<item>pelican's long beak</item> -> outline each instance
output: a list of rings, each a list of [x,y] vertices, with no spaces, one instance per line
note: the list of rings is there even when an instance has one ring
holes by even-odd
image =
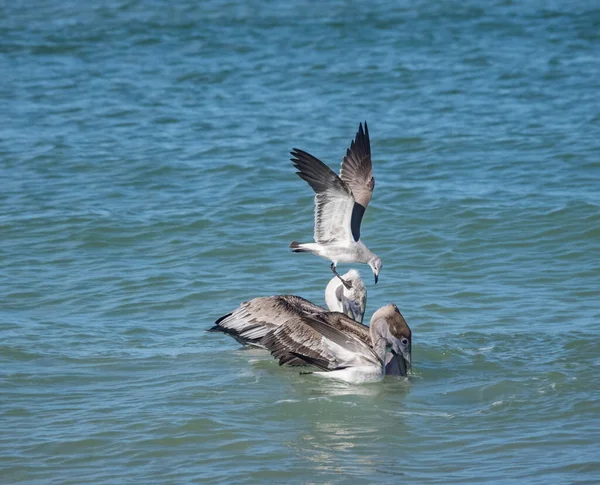
[[[408,371],[411,367],[411,361],[412,357],[410,352],[406,353],[403,353],[402,356],[406,364],[406,367]]]
[[[407,349],[401,346],[396,350],[392,349],[391,352],[394,356],[392,360],[395,360],[400,370],[400,375],[406,375],[411,368],[411,350],[409,345]]]
[[[376,272],[374,275],[375,284],[377,284],[378,280],[378,275]]]
[[[407,376],[407,365],[405,360],[402,355],[397,354],[396,352],[392,350],[391,355],[389,353],[387,356],[385,368],[385,375],[403,376]]]
[[[409,349],[406,353],[403,349],[401,353],[402,355],[402,360],[404,361],[403,363],[405,367],[405,375],[411,368],[411,353]]]

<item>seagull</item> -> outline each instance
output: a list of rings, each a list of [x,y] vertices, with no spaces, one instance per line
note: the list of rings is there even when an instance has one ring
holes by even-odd
[[[314,243],[299,243],[293,240],[288,247],[294,252],[309,252],[330,260],[332,272],[339,277],[336,269],[337,263],[350,263],[355,262],[366,263],[371,267],[376,283],[382,266],[381,259],[371,252],[360,239],[360,226],[365,211],[371,199],[375,183],[372,173],[370,143],[367,122],[361,123],[355,138],[343,159],[339,176],[321,161],[307,152],[294,148],[291,153],[294,166],[298,169],[297,175],[308,183],[315,192],[315,206]]]
[[[258,298],[244,303],[232,313],[220,318],[211,330],[220,330],[235,336],[234,327],[242,328],[241,322],[245,322],[245,329],[236,335],[256,340],[264,328],[270,328],[258,341],[259,346],[267,348],[280,364],[289,366],[312,365],[321,370],[312,373],[319,376],[338,379],[351,383],[361,383],[381,380],[386,372],[386,359],[388,349],[396,359],[399,375],[406,375],[411,366],[411,331],[396,305],[389,304],[374,312],[368,327],[357,322],[340,312],[327,312],[298,296],[273,296]]]
[[[327,310],[304,299],[293,295],[281,295],[279,296],[257,298],[243,303],[235,310],[217,320],[215,326],[208,331],[218,331],[228,334],[242,344],[265,348],[261,343],[261,339],[271,330],[283,323],[276,308],[276,303],[285,307],[294,307],[298,311],[309,314],[325,313]],[[325,292],[325,299],[330,312],[340,312],[362,324],[366,305],[366,288],[357,270],[351,270],[341,277],[353,286],[348,288],[340,282],[337,276],[333,277],[327,286]],[[253,318],[249,315],[259,315],[261,318]]]
[[[325,300],[329,311],[334,311],[342,313],[362,324],[366,307],[367,291],[364,283],[358,271],[352,269],[340,277],[335,276],[330,281],[325,290]]]

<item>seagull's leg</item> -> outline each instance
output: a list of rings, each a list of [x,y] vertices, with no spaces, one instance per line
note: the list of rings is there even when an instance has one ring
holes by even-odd
[[[339,274],[336,269],[336,265],[332,262],[330,266],[331,271],[335,274],[334,275],[338,277],[344,285],[346,289],[351,289],[352,287],[352,283],[350,282],[345,281]]]

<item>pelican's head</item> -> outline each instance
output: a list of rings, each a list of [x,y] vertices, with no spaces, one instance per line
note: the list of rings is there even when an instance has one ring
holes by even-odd
[[[358,322],[362,323],[366,307],[367,294],[365,286],[357,270],[352,269],[340,277],[346,282],[345,286],[338,277],[332,278],[326,289],[326,302],[330,311],[334,311],[341,312]]]
[[[398,361],[399,371],[400,375],[405,375],[411,367],[411,331],[399,310],[395,304],[390,304],[381,308],[374,313],[371,319],[370,326],[370,332],[372,343],[374,349],[381,359],[383,364],[385,364],[385,355],[388,349]]]
[[[382,266],[382,262],[380,258],[376,256],[375,256],[370,260],[369,259],[368,263],[371,268],[374,275],[375,280],[375,284],[377,284],[380,271]]]

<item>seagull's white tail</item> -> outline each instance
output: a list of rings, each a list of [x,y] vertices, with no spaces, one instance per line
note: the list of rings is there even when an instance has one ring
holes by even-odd
[[[319,247],[318,244],[312,243],[299,243],[295,241],[292,241],[289,246],[292,251],[296,253],[303,252],[311,252],[318,255],[318,251]]]

